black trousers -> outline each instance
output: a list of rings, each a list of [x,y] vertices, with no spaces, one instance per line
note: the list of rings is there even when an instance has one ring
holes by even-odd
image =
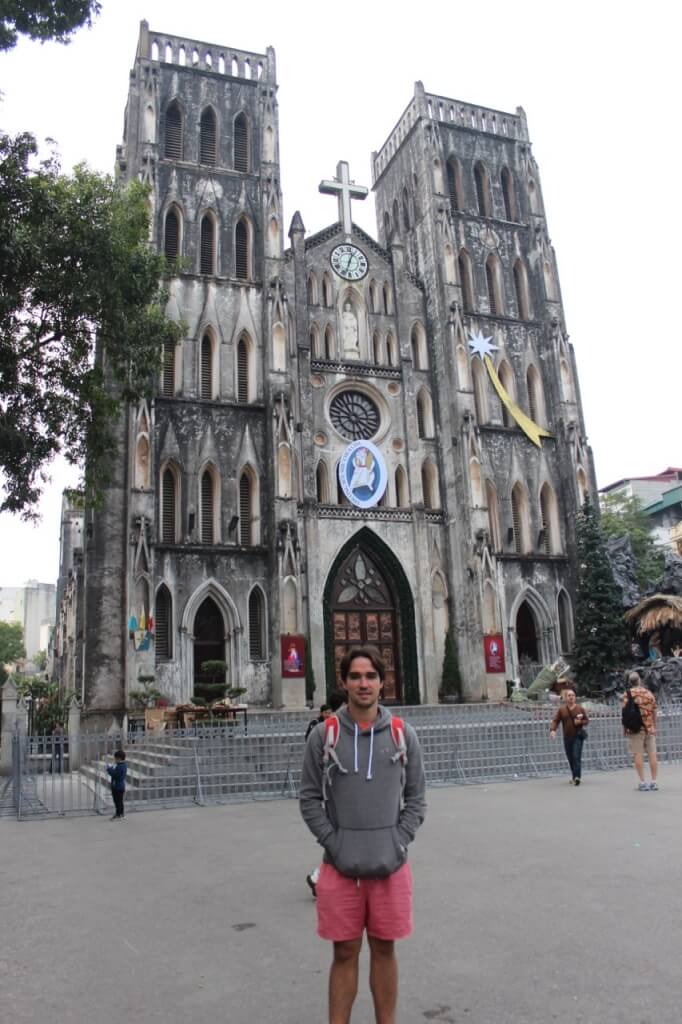
[[[570,738],[564,736],[564,745],[565,751],[571,770],[573,778],[581,779],[581,761],[584,738],[581,733]]]
[[[117,790],[112,787],[112,796],[115,807],[117,817],[124,817],[124,790]]]

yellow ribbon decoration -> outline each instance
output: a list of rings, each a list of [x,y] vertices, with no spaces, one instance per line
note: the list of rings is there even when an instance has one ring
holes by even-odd
[[[537,447],[541,448],[541,437],[553,437],[552,434],[537,424],[516,405],[498,377],[490,355],[484,355],[484,362],[493,385],[500,399],[516,422],[526,435]]]

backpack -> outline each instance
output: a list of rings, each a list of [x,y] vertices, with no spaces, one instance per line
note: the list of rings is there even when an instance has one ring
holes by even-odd
[[[323,764],[327,765],[330,760],[337,760],[333,753],[338,742],[340,731],[340,724],[337,715],[333,714],[324,721]],[[390,725],[391,737],[396,748],[396,755],[391,759],[395,761],[400,760],[404,766],[407,762],[407,748],[404,723],[402,719],[392,715]]]
[[[635,734],[641,731],[643,727],[643,721],[641,711],[632,694],[631,690],[627,691],[628,700],[622,710],[622,723],[624,728],[630,733]]]

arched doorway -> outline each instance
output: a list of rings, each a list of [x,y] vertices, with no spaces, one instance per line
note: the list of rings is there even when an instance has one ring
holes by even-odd
[[[519,607],[516,618],[516,633],[517,651],[519,663],[526,661],[538,663],[539,659],[538,641],[535,617],[529,603],[524,600]]]
[[[347,543],[336,558],[328,576],[324,597],[326,651],[328,687],[332,689],[339,684],[339,664],[345,652],[352,646],[370,644],[378,648],[387,666],[383,695],[384,703],[419,703],[419,698],[413,600],[407,579],[399,562],[390,550],[371,530],[364,528]]]
[[[225,626],[223,616],[217,604],[211,597],[207,597],[202,603],[197,611],[194,622],[193,694],[209,703],[213,700],[219,699],[225,694],[217,692],[215,684],[220,674],[202,671],[202,666],[207,662],[226,661]]]

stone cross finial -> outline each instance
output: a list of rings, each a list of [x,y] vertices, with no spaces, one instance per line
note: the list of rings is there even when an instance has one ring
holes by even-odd
[[[336,178],[332,180],[322,180],[319,186],[319,191],[324,194],[332,194],[338,196],[339,216],[346,239],[350,241],[352,230],[351,207],[351,199],[365,199],[368,194],[368,188],[356,185],[349,179],[349,164],[345,161],[341,161],[337,164],[336,173]]]

